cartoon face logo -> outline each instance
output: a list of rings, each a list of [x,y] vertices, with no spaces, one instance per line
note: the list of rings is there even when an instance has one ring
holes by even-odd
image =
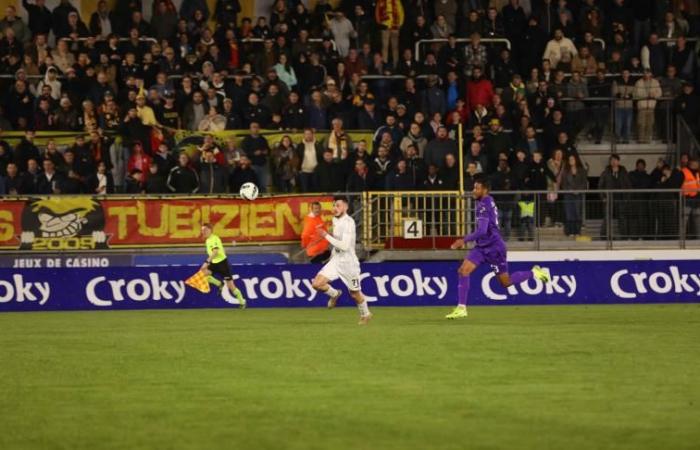
[[[104,239],[104,215],[101,204],[89,197],[53,197],[30,200],[22,212],[22,224],[21,249],[36,249],[37,240],[42,243],[90,236],[97,239],[92,240],[96,247],[106,248],[106,239]]]
[[[36,214],[39,222],[39,226],[40,236],[53,238],[58,237],[70,237],[81,235],[81,230],[88,222],[87,216],[99,208],[101,209],[99,203],[89,198],[79,197],[69,197],[65,198],[50,198],[38,200],[30,204],[31,211]]]

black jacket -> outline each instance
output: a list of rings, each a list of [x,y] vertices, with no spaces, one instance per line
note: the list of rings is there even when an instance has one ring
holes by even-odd
[[[242,185],[248,182],[250,182],[256,185],[258,184],[257,176],[253,169],[249,167],[245,169],[239,168],[234,169],[229,176],[229,188],[231,193],[238,193]]]
[[[540,190],[542,191],[547,190],[547,180],[555,177],[543,161],[538,162],[540,163],[531,162],[525,179],[525,189],[530,190]]]
[[[319,192],[324,192],[329,193],[342,191],[346,188],[345,179],[345,174],[342,166],[339,162],[333,161],[329,163],[322,159],[317,166],[314,172],[315,185]]]
[[[386,182],[386,189],[389,191],[414,190],[415,186],[413,179],[412,174],[407,171],[403,173],[399,173],[396,169],[387,175]]]
[[[14,161],[18,168],[21,173],[27,170],[27,162],[31,159],[35,159],[40,165],[41,161],[40,153],[36,145],[30,142],[23,138],[21,142],[16,146],[14,153]]]
[[[145,189],[146,193],[153,194],[160,194],[169,193],[170,191],[167,185],[166,178],[159,173],[154,174],[156,175],[150,174],[145,184]]]
[[[199,179],[197,173],[192,168],[188,167],[177,166],[171,170],[167,180],[167,185],[171,192],[178,193],[196,193],[199,188]]]
[[[99,184],[97,174],[93,174],[86,179],[86,193],[89,194],[94,195],[115,194],[115,187],[113,177],[111,173],[107,171],[106,176],[107,185],[106,183],[106,191],[98,194],[96,190]]]
[[[44,173],[39,174],[36,180],[36,184],[35,191],[36,194],[54,194],[54,189],[58,189],[59,192],[63,193],[64,187],[65,177],[59,172],[56,171],[50,182]]]
[[[28,13],[29,19],[28,27],[32,32],[33,35],[44,34],[48,35],[52,27],[52,14],[50,10],[44,6],[45,7],[40,7],[35,4],[31,4],[26,0],[22,0],[22,4]]]
[[[373,182],[372,172],[368,170],[366,176],[362,177],[355,171],[352,172],[348,178],[347,187],[347,192],[363,192],[371,190],[373,188],[374,180]]]
[[[225,193],[228,182],[228,175],[225,170],[225,169],[216,163],[203,163],[200,168],[199,175],[199,193],[210,194]]]

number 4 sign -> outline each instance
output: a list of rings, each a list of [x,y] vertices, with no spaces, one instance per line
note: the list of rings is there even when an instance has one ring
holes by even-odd
[[[403,222],[403,239],[423,239],[423,227],[422,220],[414,219],[405,219]]]

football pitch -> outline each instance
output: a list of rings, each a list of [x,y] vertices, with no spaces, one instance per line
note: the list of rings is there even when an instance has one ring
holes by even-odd
[[[450,323],[442,318],[451,308],[374,308],[375,318],[369,327],[358,327],[356,309],[282,309],[144,311],[0,314],[0,449],[565,449],[697,449],[700,441],[700,305],[629,306],[515,307],[472,307],[469,319]]]

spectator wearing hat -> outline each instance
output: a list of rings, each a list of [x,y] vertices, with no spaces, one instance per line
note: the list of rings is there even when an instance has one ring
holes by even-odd
[[[37,87],[37,91],[41,92],[44,86],[49,86],[51,89],[50,96],[55,100],[61,99],[62,85],[58,78],[58,74],[56,68],[50,65],[46,70],[44,77],[39,83]]]
[[[68,131],[77,130],[79,126],[78,123],[78,112],[73,106],[71,100],[67,97],[62,97],[59,102],[59,108],[54,112],[55,116],[55,124],[57,129]]]

